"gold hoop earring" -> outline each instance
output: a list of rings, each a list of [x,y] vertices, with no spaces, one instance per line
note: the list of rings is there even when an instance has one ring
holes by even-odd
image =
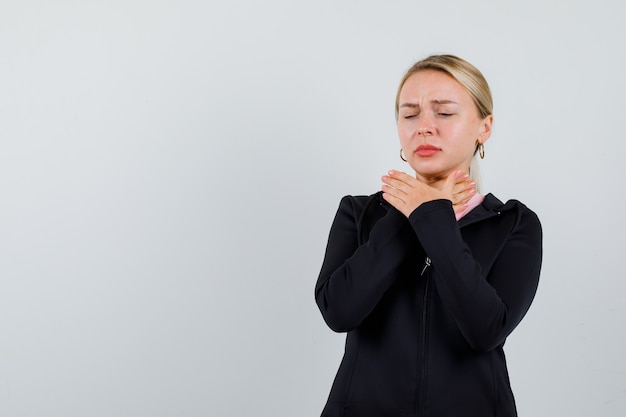
[[[478,152],[481,159],[484,159],[485,155],[484,146],[484,144],[477,141],[476,151]]]
[[[403,153],[403,149],[401,147],[400,152],[400,159],[405,162],[407,162],[407,160],[404,155]]]

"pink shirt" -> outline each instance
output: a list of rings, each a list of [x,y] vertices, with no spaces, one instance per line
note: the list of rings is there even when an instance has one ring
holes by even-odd
[[[482,203],[484,199],[484,195],[483,195],[476,193],[470,199],[467,204],[467,206],[463,211],[456,213],[455,214],[457,222],[459,220],[465,215],[473,209]]]

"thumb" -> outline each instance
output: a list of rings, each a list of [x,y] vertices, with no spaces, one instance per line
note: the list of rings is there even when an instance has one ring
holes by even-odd
[[[455,170],[447,177],[442,188],[442,192],[446,195],[447,198],[452,199],[454,185],[463,177],[463,173],[459,170]]]

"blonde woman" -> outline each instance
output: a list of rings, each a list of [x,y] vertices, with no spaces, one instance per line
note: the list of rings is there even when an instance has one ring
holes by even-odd
[[[482,74],[467,61],[451,55],[434,55],[418,62],[410,68],[400,83],[395,106],[402,157],[414,172],[390,171],[382,177],[382,190],[370,196],[346,196],[342,200],[330,231],[326,252],[315,290],[316,301],[327,324],[336,332],[347,332],[345,353],[322,415],[326,417],[376,417],[389,416],[454,417],[517,416],[515,401],[510,385],[503,348],[506,339],[528,311],[537,289],[542,259],[542,229],[536,214],[520,202],[512,199],[505,204],[491,194],[482,195],[475,187],[476,159],[484,157],[484,144],[490,137],[493,119],[491,91]]]

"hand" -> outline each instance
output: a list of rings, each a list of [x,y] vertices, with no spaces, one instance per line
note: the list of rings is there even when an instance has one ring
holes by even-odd
[[[455,212],[461,211],[467,207],[467,203],[471,197],[475,192],[475,182],[469,179],[469,176],[456,170],[447,177],[441,189],[430,186],[403,172],[391,170],[387,175],[382,177],[383,184],[382,188],[383,192],[383,198],[407,217],[418,207],[425,202],[440,199],[447,199],[452,202]]]
[[[452,193],[452,198],[453,208],[455,213],[458,213],[467,208],[467,204],[476,192],[476,182],[470,179],[469,175],[461,173],[460,171],[456,171],[456,181],[453,186]]]

